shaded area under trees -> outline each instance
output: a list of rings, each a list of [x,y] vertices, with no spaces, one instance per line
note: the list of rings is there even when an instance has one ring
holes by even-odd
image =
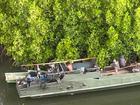
[[[34,0],[0,0],[0,44],[3,45],[6,50],[6,54],[10,56],[17,62],[22,63],[45,62],[49,61],[53,59],[58,60],[62,60],[75,59],[85,57],[96,57],[99,65],[103,67],[109,63],[112,59],[117,58],[121,55],[125,55],[127,61],[138,60],[140,53],[140,1],[138,0],[83,0]]]

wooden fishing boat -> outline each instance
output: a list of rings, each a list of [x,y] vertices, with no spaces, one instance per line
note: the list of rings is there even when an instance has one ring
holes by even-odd
[[[87,68],[89,72],[90,71],[95,71],[100,68],[96,67],[95,66],[95,58],[86,58],[84,59],[80,59],[68,61],[66,61],[53,62],[45,63],[33,64],[21,65],[21,67],[39,66],[42,66],[55,64],[59,64],[61,70],[62,69],[66,69],[63,71],[68,72],[69,72],[66,67],[67,65],[65,64],[69,62],[72,63],[72,71],[69,73],[73,73],[75,74],[80,73],[80,72],[82,68]],[[37,70],[36,68],[33,70],[28,70],[28,69],[23,72],[15,72],[5,73],[5,79],[7,83],[16,83],[16,79],[17,80],[25,78],[26,75],[31,71],[35,71]],[[43,71],[45,70],[40,70]]]
[[[102,73],[99,71],[98,70],[94,72],[88,72],[86,73],[82,72],[75,74],[74,73],[65,75],[64,79],[60,82],[56,82],[46,83],[46,87],[44,88],[42,88],[40,83],[36,81],[37,82],[33,84],[32,83],[30,87],[26,87],[24,88],[17,85],[16,84],[18,92],[20,98],[31,97],[29,98],[44,97],[42,96],[50,97],[62,95],[73,95],[75,94],[88,92],[105,90],[109,89],[113,89],[126,87],[140,85],[140,72],[132,72],[134,68],[135,69],[140,69],[140,64],[136,64],[138,65],[131,65],[120,69],[120,70],[116,75],[116,72],[102,72]],[[128,70],[123,70],[126,69]],[[135,68],[136,67],[138,68]]]
[[[30,83],[30,87],[28,84],[27,80],[27,76],[24,76],[29,74],[29,72],[24,72],[23,74],[18,74],[19,75],[19,78],[14,78],[16,82],[16,86],[18,93],[19,97],[22,98],[29,97],[33,98],[37,97],[41,97],[45,96],[50,97],[62,95],[72,95],[74,94],[88,92],[97,91],[109,89],[119,88],[131,86],[140,85],[140,72],[134,72],[132,74],[133,69],[136,67],[139,69],[140,64],[139,63],[125,67],[120,69],[118,73],[116,75],[116,72],[100,71],[93,59],[86,59],[82,60],[77,60],[72,62],[72,71],[67,70],[68,68],[66,62],[56,62],[37,64],[32,64],[35,65],[46,65],[55,64],[60,71],[58,72],[47,74],[47,78],[46,82],[42,81],[40,77],[39,78],[37,77],[32,81]],[[58,77],[62,74],[64,74],[64,78],[60,79],[54,77]],[[44,73],[45,73],[46,76],[46,71],[38,71]],[[51,76],[51,79],[49,80],[48,76]],[[21,65],[24,66],[32,66],[30,65]],[[56,80],[52,82],[49,81],[52,80]],[[21,79],[21,75],[24,77],[22,78]],[[16,74],[14,74],[14,75],[18,75]],[[8,79],[11,80],[13,79]]]

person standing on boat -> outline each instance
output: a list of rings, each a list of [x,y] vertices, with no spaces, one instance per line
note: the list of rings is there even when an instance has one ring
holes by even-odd
[[[126,61],[123,55],[122,55],[119,60],[120,67],[125,67],[126,65]]]
[[[40,76],[40,86],[43,90],[44,89],[46,88],[47,78],[47,74],[45,73],[41,73]]]
[[[73,63],[68,62],[66,63],[68,71],[71,72],[72,72],[73,69],[72,64]]]
[[[27,87],[31,87],[30,86],[32,80],[31,79],[31,75],[29,73],[26,78],[27,80]]]
[[[118,73],[118,69],[120,68],[119,63],[116,59],[114,59],[112,65],[112,67],[114,67],[116,73]]]

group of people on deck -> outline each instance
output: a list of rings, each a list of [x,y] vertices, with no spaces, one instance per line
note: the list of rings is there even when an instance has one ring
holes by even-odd
[[[31,82],[37,79],[38,80],[40,80],[40,83],[50,82],[57,81],[60,79],[60,80],[63,79],[64,75],[63,71],[60,70],[58,66],[59,65],[51,64],[49,65],[45,65],[47,66],[47,70],[45,71],[41,71],[41,70],[39,66],[40,65],[36,65],[36,71],[28,73],[26,77],[27,85],[29,88],[31,83]]]
[[[33,82],[36,78],[36,77],[41,81],[46,81],[47,80],[48,82],[49,76],[48,74],[55,74],[56,72],[56,74],[60,72],[59,69],[59,67],[57,65],[53,64],[51,65],[50,63],[49,68],[48,67],[46,73],[39,72],[41,71],[41,70],[39,65],[36,65],[36,72],[32,73],[33,74],[29,73],[27,74],[26,79],[27,86],[30,87],[32,80]],[[113,61],[111,64],[111,65],[115,70],[116,73],[118,73],[118,72],[121,67],[125,67],[126,65],[126,61],[124,57],[125,56],[121,56],[118,61],[115,59]],[[63,71],[63,72],[67,72],[68,70],[68,73],[73,71],[73,63],[71,62],[67,62],[66,65],[67,71]],[[60,76],[59,74],[59,76],[60,81],[62,77],[63,78],[65,73],[64,73]],[[50,77],[53,78],[54,80],[54,77]]]
[[[124,57],[125,56],[121,56],[119,59],[119,61],[118,61],[115,59],[114,59],[112,64],[111,65],[115,70],[116,73],[118,73],[119,68],[127,66],[126,65],[126,61]]]
[[[51,64],[46,66],[49,66],[47,69],[46,73],[41,74],[40,70],[41,72],[41,70],[39,65],[36,65],[36,73],[38,73],[34,76],[32,76],[31,77],[31,73],[28,73],[28,76],[27,74],[26,79],[28,87],[30,87],[31,82],[35,80],[35,78],[33,77],[36,77],[40,79],[41,81],[45,81],[47,79],[47,75],[50,74],[59,73],[60,71],[58,70],[59,68],[54,64]],[[73,71],[73,66],[71,62],[67,62],[66,65],[67,70],[65,72],[67,73],[68,70],[68,73]],[[63,76],[64,72],[63,74],[62,71],[61,72],[60,79],[62,79],[64,75]]]

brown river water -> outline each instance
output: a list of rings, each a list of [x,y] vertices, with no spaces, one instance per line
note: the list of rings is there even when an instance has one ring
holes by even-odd
[[[63,96],[48,98],[47,97],[34,99],[27,98],[21,99],[19,99],[15,86],[15,84],[7,84],[4,79],[4,72],[13,71],[14,71],[10,64],[6,62],[2,62],[1,64],[0,62],[0,105],[140,105],[140,86],[126,88],[110,90],[95,92],[88,93],[76,95],[70,96]]]

